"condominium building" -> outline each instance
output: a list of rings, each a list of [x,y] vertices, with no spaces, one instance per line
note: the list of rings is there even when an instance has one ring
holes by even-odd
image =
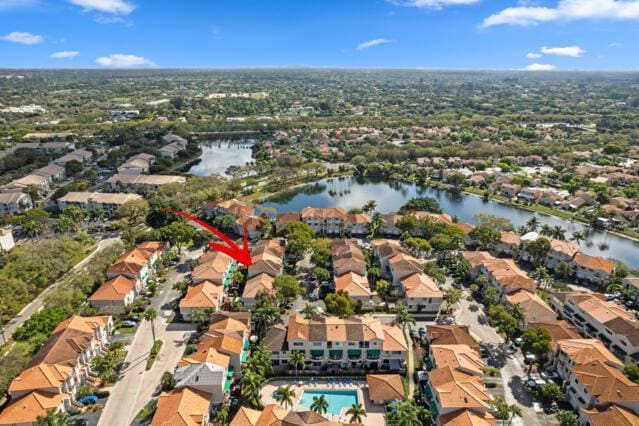
[[[343,208],[320,208],[306,207],[301,212],[301,220],[312,228],[317,235],[339,235],[346,231],[346,221],[347,217]]]
[[[162,175],[123,174],[115,174],[108,179],[105,183],[108,190],[115,192],[131,192],[145,194],[160,190],[163,186],[175,183],[182,183],[186,182],[186,178],[182,176]]]
[[[18,214],[22,214],[29,210],[33,208],[33,204],[30,196],[24,193],[18,192],[12,192],[10,193],[0,193],[0,215],[10,214],[13,215]]]
[[[136,194],[116,193],[82,192],[70,192],[57,200],[59,210],[63,211],[69,206],[76,206],[85,211],[90,211],[98,209],[102,209],[105,213],[107,217],[112,217],[119,208],[129,201],[142,200],[141,196]]]

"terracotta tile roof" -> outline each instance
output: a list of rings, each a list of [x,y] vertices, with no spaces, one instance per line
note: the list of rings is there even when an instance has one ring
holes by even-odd
[[[616,265],[616,262],[610,260],[602,257],[595,257],[582,253],[577,253],[572,261],[579,266],[592,270],[601,271],[608,273],[612,272]]]
[[[623,368],[623,362],[621,361],[607,349],[601,341],[597,339],[566,339],[557,341],[558,349],[564,353],[572,360],[574,364],[583,364],[598,360],[605,362],[618,368]]]
[[[462,255],[464,259],[468,260],[472,268],[475,268],[482,264],[484,260],[491,259],[495,259],[489,252],[485,251],[463,251]]]
[[[240,216],[235,221],[236,225],[244,227],[245,225],[248,230],[256,230],[266,221],[262,217],[252,216]]]
[[[510,231],[504,231],[500,233],[500,240],[501,242],[506,244],[517,245],[517,246],[521,244],[521,239],[518,234],[515,233]]]
[[[335,287],[335,291],[345,290],[351,297],[370,297],[372,293],[367,278],[357,273],[349,272],[348,273],[334,277]]]
[[[592,293],[577,293],[567,295],[567,297],[572,299],[577,306],[592,317],[597,321],[602,324],[608,325],[610,322],[621,327],[621,325],[617,320],[622,320],[634,326],[635,320],[634,316],[617,304],[608,302],[602,299],[601,295],[596,295]]]
[[[468,374],[479,376],[483,376],[484,363],[478,351],[470,346],[461,344],[463,345],[431,345],[430,350],[432,354],[434,362],[437,368],[450,367],[456,370],[462,371]]]
[[[223,201],[209,201],[204,203],[203,207],[206,209],[213,209],[218,208],[226,210],[230,214],[236,216],[246,215],[250,215],[254,214],[255,210],[255,206],[238,200],[234,198],[229,200]]]
[[[370,399],[375,401],[403,400],[405,396],[400,374],[370,374],[366,375]]]
[[[290,212],[288,213],[282,213],[277,215],[276,218],[276,222],[280,223],[285,224],[292,222],[300,221],[300,214],[296,212]]]
[[[612,425],[617,426],[634,426],[639,425],[639,415],[628,409],[615,404],[614,403],[611,407],[601,410],[595,408],[591,410],[581,409],[582,415],[588,419],[590,426],[608,426]]]
[[[430,218],[438,222],[442,222],[448,224],[454,224],[452,217],[446,213],[438,214],[422,211],[408,211],[407,215],[413,216],[418,219]]]
[[[160,241],[146,241],[141,243],[136,246],[140,249],[145,250],[149,250],[153,252],[162,252],[166,250],[169,246],[169,243]]]
[[[305,207],[301,212],[301,219],[310,218],[335,218],[345,220],[346,216],[344,209],[340,208],[323,208]]]
[[[9,386],[8,393],[11,394],[28,391],[34,391],[39,389],[56,388],[60,388],[61,384],[73,373],[73,368],[68,366],[52,364],[38,364],[22,371],[19,376],[14,379]]]
[[[506,295],[507,302],[513,305],[519,305],[522,309],[526,322],[531,321],[546,321],[555,320],[557,317],[556,313],[538,296],[534,293],[524,290],[517,290],[516,292]]]
[[[552,251],[558,252],[564,254],[570,258],[573,258],[578,252],[580,248],[579,245],[573,242],[564,241],[555,239],[551,239],[550,242]]]
[[[88,301],[123,301],[130,292],[135,290],[137,280],[135,279],[126,277],[122,275],[119,275],[105,282],[89,297]]]
[[[372,245],[378,256],[382,259],[387,259],[391,258],[400,253],[409,254],[396,240],[373,240]]]
[[[423,265],[416,259],[408,254],[398,253],[389,260],[389,265],[392,271],[393,277],[400,278],[400,279],[416,273],[423,273]]]
[[[107,270],[107,274],[110,276],[127,273],[139,274],[143,267],[148,264],[152,256],[151,252],[147,250],[143,250],[136,247],[127,251],[114,262]]]
[[[411,298],[443,298],[443,292],[439,289],[434,280],[424,273],[415,273],[401,280],[401,283],[404,288],[406,297]]]
[[[38,391],[34,391],[23,396],[13,401],[0,412],[0,425],[32,424],[38,417],[46,415],[47,411],[57,409],[70,395],[65,393],[51,394]]]
[[[153,426],[202,426],[204,425],[209,413],[211,394],[206,392],[189,387],[185,387],[180,389],[161,394],[158,400],[157,408],[153,417],[151,424]]]
[[[368,224],[372,223],[372,218],[367,214],[362,214],[348,214],[346,218],[347,223],[358,224],[366,223]]]
[[[460,229],[466,234],[470,233],[474,228],[474,226],[470,224],[461,222],[458,222],[453,225]]]
[[[223,284],[224,278],[231,264],[232,258],[224,253],[214,250],[215,251],[210,251],[200,256],[198,266],[195,267],[191,273],[191,277],[194,283],[205,281],[210,281],[216,284]]]
[[[488,272],[504,289],[506,293],[509,293],[519,289],[535,291],[536,287],[534,280],[529,277],[516,265],[512,259],[487,259],[482,262],[482,265]]]
[[[229,355],[233,354],[238,355],[242,353],[244,341],[243,334],[239,333],[236,331],[224,331],[217,330],[213,331],[210,331],[204,334],[200,339],[198,346],[213,348],[222,353]]]
[[[180,308],[210,308],[217,309],[219,306],[220,295],[225,291],[223,285],[219,285],[207,280],[188,287],[186,295],[180,300],[179,305]]]
[[[387,352],[394,351],[408,351],[408,345],[404,333],[400,326],[396,324],[384,324],[382,325],[384,336],[384,341],[382,345],[382,349]]]
[[[178,366],[181,367],[190,364],[209,363],[228,368],[230,360],[230,356],[222,353],[211,347],[202,346],[198,345],[196,351],[186,356],[178,362]]]
[[[547,330],[551,336],[552,340],[553,349],[556,349],[556,345],[559,340],[572,339],[580,339],[581,337],[576,327],[564,320],[556,320],[552,321],[528,321],[528,328],[537,328]]]
[[[495,418],[489,413],[482,413],[473,411],[471,410],[463,409],[448,413],[439,417],[439,421],[442,425],[451,426],[496,426],[497,423]]]
[[[259,292],[263,292],[273,294],[274,292],[273,286],[274,278],[266,273],[261,273],[249,279],[248,279],[245,285],[242,296],[244,298],[255,298]]]
[[[441,411],[452,409],[464,409],[487,410],[490,399],[490,396],[485,387],[480,377],[463,373],[450,367],[444,367],[433,370],[428,373],[429,381],[432,387],[436,390],[439,395]]]
[[[461,344],[476,348],[478,344],[470,334],[468,325],[427,325],[426,328],[429,339],[431,344],[444,345],[454,345]]]
[[[604,404],[608,402],[619,401],[639,401],[639,384],[634,383],[629,379],[617,368],[611,366],[599,360],[595,360],[587,363],[578,365],[572,368],[572,374],[577,377],[580,383],[593,395],[597,398],[598,402]]]

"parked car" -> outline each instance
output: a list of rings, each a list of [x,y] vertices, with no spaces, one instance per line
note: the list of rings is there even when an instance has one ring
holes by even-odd
[[[411,328],[409,331],[410,337],[415,340],[419,339],[419,337],[420,337],[416,329]]]
[[[537,359],[536,355],[535,355],[531,353],[526,353],[524,356],[524,363],[526,364],[530,364],[536,361]]]
[[[98,399],[96,395],[89,395],[79,399],[79,402],[84,405],[91,405],[96,404]]]
[[[513,344],[518,347],[520,347],[523,343],[523,339],[519,337],[514,339],[513,340]]]
[[[139,324],[137,322],[129,320],[126,320],[122,322],[122,325],[125,327],[135,327]]]
[[[488,357],[489,355],[489,349],[483,345],[481,344],[480,343],[479,348],[480,354],[482,358]]]
[[[423,338],[425,337],[427,333],[426,334],[426,329],[424,327],[420,327],[419,330],[419,335],[422,339]]]
[[[558,373],[554,371],[545,371],[540,373],[540,377],[545,380],[552,380],[559,379],[560,377]]]
[[[526,383],[526,387],[530,389],[535,389],[544,385],[548,383],[544,379],[538,378],[530,378]]]

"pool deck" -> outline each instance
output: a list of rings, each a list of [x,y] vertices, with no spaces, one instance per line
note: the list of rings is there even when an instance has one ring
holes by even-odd
[[[353,390],[357,391],[358,400],[364,407],[367,414],[362,420],[363,426],[377,426],[386,424],[384,405],[374,405],[369,398],[367,386],[365,381],[361,381],[353,380],[348,383],[330,383],[326,380],[318,379],[311,381],[306,378],[302,378],[299,380],[292,380],[288,381],[278,380],[269,382],[262,390],[261,397],[263,404],[278,404],[273,397],[274,392],[280,387],[290,385],[295,394],[293,403],[293,407],[285,407],[306,412],[307,408],[298,407],[302,394],[304,390]],[[325,415],[329,420],[342,423],[349,423],[351,417],[344,413],[351,407],[344,407],[340,415],[331,416],[329,412]]]

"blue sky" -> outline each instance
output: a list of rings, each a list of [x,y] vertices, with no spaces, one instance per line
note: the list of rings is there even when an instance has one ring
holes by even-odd
[[[174,0],[0,0],[0,67],[237,67],[262,66],[377,67],[413,67],[442,69],[639,70],[639,0]]]

